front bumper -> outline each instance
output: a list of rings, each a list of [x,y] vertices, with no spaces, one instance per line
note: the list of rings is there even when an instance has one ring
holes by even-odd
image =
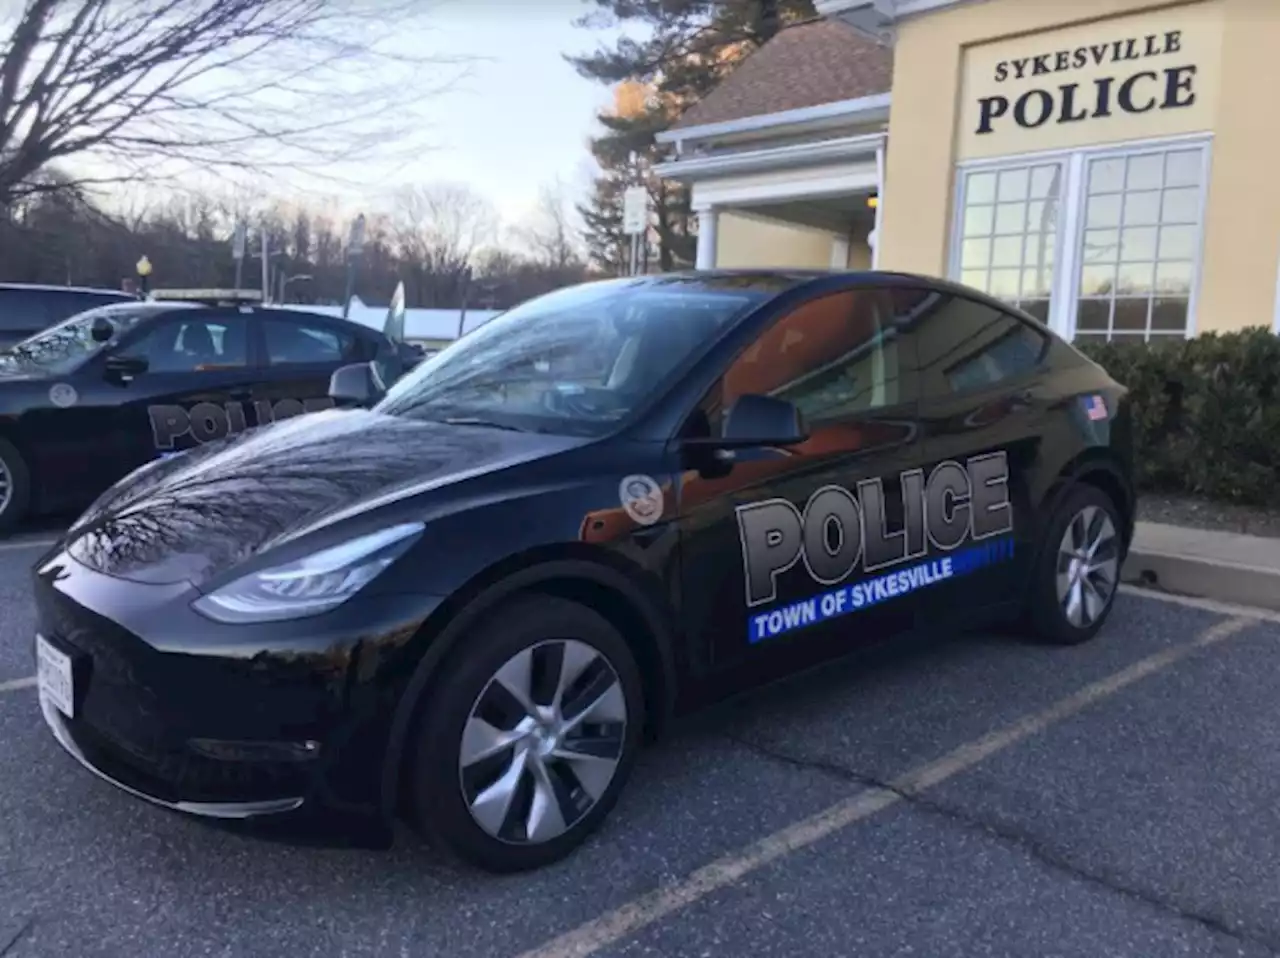
[[[72,660],[74,717],[66,716],[42,697],[40,706],[53,736],[73,758],[100,778],[151,803],[182,812],[219,819],[248,819],[294,812],[306,806],[368,815],[382,809],[380,786],[392,714],[420,652],[413,640],[435,601],[414,595],[352,600],[328,615],[264,626],[230,626],[207,621],[189,608],[196,592],[188,586],[154,586],[110,578],[56,552],[35,568],[34,579],[38,634]]]
[[[52,705],[42,697],[40,703],[43,716],[56,741],[85,768],[103,780],[136,797],[172,810],[204,817],[223,819],[245,819],[294,811],[301,807],[305,800],[303,796],[245,802],[196,802],[166,799],[116,778],[90,760],[77,744],[70,732],[66,718]]]

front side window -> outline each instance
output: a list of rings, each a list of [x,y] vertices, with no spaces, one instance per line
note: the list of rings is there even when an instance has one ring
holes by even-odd
[[[671,278],[660,281],[609,281],[570,287],[536,298],[484,324],[419,365],[391,388],[374,411],[405,417],[577,435],[603,435],[656,394],[694,352],[718,335],[731,321],[767,297],[764,291],[731,282]]]
[[[913,327],[922,398],[934,399],[985,388],[1028,374],[1036,368],[1048,343],[1044,333],[992,306],[960,296],[944,296],[930,303],[930,308],[915,320]]]
[[[159,323],[125,348],[122,352],[128,356],[146,359],[149,373],[200,372],[248,366],[248,320],[242,315],[212,318],[195,317]]]
[[[960,278],[963,283],[1019,307],[1044,321],[1048,320],[1055,264],[1058,259],[1058,222],[1063,186],[1064,164],[1055,162],[1035,165],[1014,165],[994,171],[967,172],[962,182],[963,208],[961,217]]]
[[[909,401],[902,393],[896,330],[888,315],[889,301],[879,290],[863,289],[840,292],[810,300],[776,322],[736,358],[701,404],[692,431],[717,435],[723,430],[723,416],[741,394],[772,395],[792,402],[811,424],[829,422]]]
[[[1165,335],[1183,336],[1187,333],[1193,279],[1200,246],[1203,154],[1199,148],[1127,154],[1090,159],[1086,171],[1087,194],[1083,216],[1083,235],[1076,321],[1076,339],[1148,339]]]

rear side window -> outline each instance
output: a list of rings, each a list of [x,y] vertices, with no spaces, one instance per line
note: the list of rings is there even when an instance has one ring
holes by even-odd
[[[9,331],[35,331],[49,325],[50,321],[46,319],[44,305],[40,302],[38,293],[29,290],[9,289],[0,289],[0,330]]]
[[[936,398],[988,388],[1030,373],[1037,367],[1048,345],[1048,337],[1031,326],[995,307],[960,296],[920,293],[922,306],[912,322],[922,398]]]
[[[279,318],[263,318],[263,328],[268,358],[272,365],[358,362],[365,355],[360,338],[352,333],[324,324],[315,324]]]
[[[125,297],[94,293],[69,291],[63,291],[47,293],[46,307],[49,324],[57,322],[81,312],[99,307],[128,301]]]
[[[101,306],[128,301],[127,297],[73,290],[35,289],[0,289],[0,330],[34,332],[55,324],[72,316]]]

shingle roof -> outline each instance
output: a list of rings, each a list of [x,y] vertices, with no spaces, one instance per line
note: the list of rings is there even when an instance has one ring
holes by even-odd
[[[892,50],[874,43],[838,20],[820,19],[788,27],[738,65],[715,90],[685,112],[672,128],[680,129],[813,106],[890,91],[892,73]]]

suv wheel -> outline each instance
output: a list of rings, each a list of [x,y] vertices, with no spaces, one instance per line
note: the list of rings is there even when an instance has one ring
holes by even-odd
[[[30,481],[28,468],[23,457],[16,447],[6,439],[0,437],[0,532],[9,532],[27,516],[30,499]]]
[[[1048,529],[1031,594],[1030,621],[1037,637],[1052,644],[1071,645],[1087,641],[1095,636],[1110,614],[1119,583],[1123,552],[1118,511],[1110,497],[1098,488],[1081,484],[1071,491],[1056,513]]]
[[[538,596],[506,604],[466,637],[431,686],[420,723],[412,792],[415,816],[428,838],[469,863],[490,871],[510,872],[539,867],[567,856],[601,823],[615,803],[634,762],[645,714],[639,669],[624,639],[607,621],[589,608],[558,598]]]

